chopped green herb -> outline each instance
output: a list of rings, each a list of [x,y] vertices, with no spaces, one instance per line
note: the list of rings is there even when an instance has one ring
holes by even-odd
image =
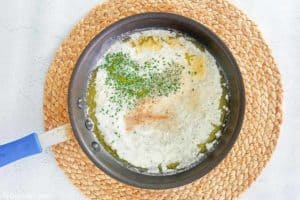
[[[163,173],[162,166],[163,165],[159,164],[158,167],[159,172],[162,173]]]
[[[206,144],[204,142],[203,144],[199,144],[197,145],[200,151],[200,153],[204,153],[207,152]]]
[[[96,117],[96,101],[95,103],[96,89],[95,87],[96,83],[96,78],[98,70],[98,68],[91,73],[89,81],[88,86],[87,100],[88,108],[87,112],[89,117],[93,122],[94,123],[93,130],[96,136],[100,143],[108,153],[109,153],[115,158],[127,165],[135,168],[141,172],[145,172],[149,169],[138,167],[133,165],[127,161],[119,157],[119,156],[116,150],[112,148],[109,144],[107,144],[104,137],[99,128],[99,123]],[[119,128],[119,127],[120,126],[116,127]]]
[[[170,169],[176,169],[177,167],[180,163],[178,162],[173,162],[175,163],[171,163],[167,165],[167,168]]]
[[[168,94],[176,92],[180,87],[180,77],[183,67],[173,62],[167,62],[168,66],[161,72],[156,72],[157,65],[154,64],[157,60],[151,61],[147,61],[141,66],[130,58],[129,55],[122,52],[115,53],[110,53],[105,56],[104,63],[99,67],[106,70],[107,72],[106,84],[114,89],[114,93],[110,100],[115,103],[119,106],[126,104],[130,106],[134,106],[137,100],[145,97],[162,96],[167,96]]]

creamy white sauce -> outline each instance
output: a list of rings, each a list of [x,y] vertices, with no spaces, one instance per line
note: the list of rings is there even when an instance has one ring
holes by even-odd
[[[199,49],[185,37],[181,36],[176,38],[181,45],[171,45],[165,42],[161,43],[162,47],[158,50],[154,50],[150,48],[144,48],[139,52],[134,48],[130,42],[123,42],[119,40],[110,47],[105,54],[116,52],[123,52],[127,53],[137,62],[141,64],[153,58],[159,60],[157,71],[163,71],[165,67],[162,63],[162,58],[169,62],[173,61],[180,64],[184,67],[181,80],[182,84],[180,89],[176,93],[152,99],[146,99],[150,101],[141,113],[150,111],[150,112],[158,115],[163,114],[168,116],[168,119],[152,121],[133,126],[129,130],[126,118],[134,109],[130,108],[126,105],[123,105],[120,111],[115,115],[113,110],[118,108],[109,100],[113,93],[113,88],[106,85],[105,81],[107,76],[106,69],[99,69],[96,78],[96,116],[99,123],[98,125],[102,133],[107,144],[117,151],[119,157],[138,167],[147,168],[149,172],[158,172],[159,164],[164,172],[172,170],[167,168],[168,164],[177,162],[181,163],[176,168],[184,168],[200,159],[204,154],[200,153],[197,145],[205,142],[211,132],[214,128],[212,124],[220,124],[221,111],[219,108],[219,101],[222,94],[221,80],[221,76],[214,57],[206,50],[204,52]],[[187,51],[191,55],[195,55],[201,57],[204,61],[205,72],[204,75],[199,75],[191,76],[189,72],[191,68],[186,58]],[[175,32],[164,30],[145,30],[130,35],[132,41],[138,40],[141,37],[149,36],[162,37],[175,37]],[[111,111],[107,114],[101,111],[101,109],[110,107]],[[207,150],[213,148],[213,144],[207,144]],[[104,61],[104,57],[97,62],[100,66]],[[219,130],[217,137],[221,135]]]

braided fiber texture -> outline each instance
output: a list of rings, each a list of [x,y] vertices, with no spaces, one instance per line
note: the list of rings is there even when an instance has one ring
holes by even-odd
[[[130,15],[151,11],[159,11],[175,13],[189,17],[207,26],[225,42],[236,58],[243,76],[246,93],[246,109],[244,123],[239,137],[233,148],[225,159],[217,167],[204,177],[188,185],[178,188],[159,191],[140,189],[125,185],[109,177],[96,167],[92,163],[83,152],[74,138],[52,148],[58,164],[75,186],[90,199],[146,199],[152,200],[173,199],[208,199],[213,200],[236,199],[243,191],[247,189],[260,173],[270,158],[275,147],[279,135],[282,118],[282,87],[279,72],[270,51],[256,25],[244,14],[226,0],[195,0],[191,1],[185,0],[111,0],[97,6],[83,19],[76,25],[58,49],[49,70],[45,84],[44,103],[44,117],[46,130],[50,129],[69,122],[67,108],[67,96],[69,80],[75,64],[82,51],[95,35],[113,22]]]

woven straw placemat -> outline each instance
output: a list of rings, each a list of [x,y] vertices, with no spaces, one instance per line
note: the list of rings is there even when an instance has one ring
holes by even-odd
[[[68,122],[67,101],[67,90],[71,73],[78,58],[82,51],[92,38],[104,28],[115,21],[130,15],[150,11],[161,11],[175,13],[189,17],[207,26],[219,36],[228,46],[236,58],[241,70],[244,80],[246,92],[246,110],[244,123],[239,138],[227,157],[211,172],[199,180],[193,183],[179,188],[159,191],[140,189],[124,185],[106,175],[91,163],[82,151],[74,138],[52,148],[58,164],[70,179],[74,185],[78,188],[90,199],[178,199],[234,199],[254,181],[268,161],[275,147],[279,134],[282,117],[281,105],[282,101],[282,89],[279,72],[270,51],[256,25],[251,21],[242,12],[225,0],[196,0],[192,1],[184,0],[151,1],[147,0],[112,0],[97,6],[82,20],[75,26],[69,35],[58,49],[48,73],[45,86],[44,109],[45,129],[50,129]]]

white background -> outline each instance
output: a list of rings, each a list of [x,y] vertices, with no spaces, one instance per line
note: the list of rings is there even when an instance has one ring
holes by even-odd
[[[42,112],[43,88],[46,73],[56,49],[69,32],[73,25],[87,13],[99,1],[95,0],[25,0],[0,0],[0,137],[0,143],[4,143],[25,135],[33,131],[43,132],[43,116]],[[282,74],[285,92],[284,121],[280,138],[276,150],[267,166],[254,184],[240,198],[244,200],[265,199],[279,200],[284,199],[300,199],[300,161],[299,157],[300,133],[300,49],[300,2],[296,0],[233,0],[233,3],[246,12],[258,25],[265,36],[267,42],[273,50],[273,54],[280,68]],[[0,199],[85,199],[82,195],[70,182],[56,164],[51,151],[16,162],[0,169]]]

